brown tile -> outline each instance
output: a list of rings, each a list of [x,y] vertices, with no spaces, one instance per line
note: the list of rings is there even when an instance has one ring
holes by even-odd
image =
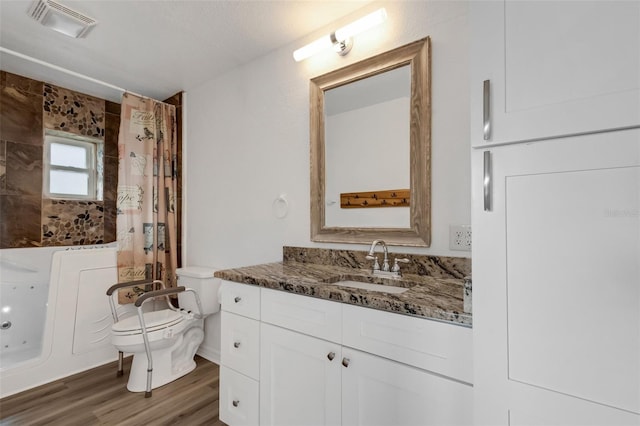
[[[108,243],[116,241],[116,200],[110,201],[104,200],[104,242]]]
[[[97,244],[104,242],[104,206],[103,202],[69,200],[58,200],[44,199],[42,210],[42,245],[51,246],[63,246]]]
[[[41,196],[42,190],[43,147],[11,142],[6,142],[6,172],[5,189],[7,194]]]
[[[183,178],[182,161],[182,100],[183,102],[182,93],[180,93],[169,99],[175,100],[176,110],[176,133],[177,153],[176,157],[177,165],[177,213],[177,238],[178,266],[182,266],[182,260],[181,256],[182,248],[182,225],[183,221],[182,202],[182,194],[183,190],[182,183]]]
[[[104,140],[105,144],[105,155],[114,157],[118,157],[118,139],[120,123],[120,116],[108,113],[107,112],[105,123],[105,136]]]
[[[6,151],[5,146],[6,148],[6,142],[0,140],[0,195],[4,195],[6,190]]]
[[[63,131],[82,136],[88,136],[103,139],[105,134],[105,101],[94,97],[76,92],[49,84],[45,84],[43,106],[44,111],[43,120],[45,129],[53,129]]]
[[[103,187],[104,195],[103,197],[105,201],[115,201],[117,197],[118,171],[118,158],[116,157],[105,156],[104,167],[104,183]]]
[[[121,104],[116,103],[109,101],[105,101],[105,112],[110,114],[114,114],[119,116],[121,113]]]
[[[173,105],[177,106],[181,106],[182,104],[182,92],[179,92],[164,100],[164,102]]]
[[[177,244],[176,242],[177,250],[177,263],[178,267],[182,267],[182,256],[181,258],[182,250],[182,203],[183,201],[181,195],[177,199]]]
[[[43,128],[42,95],[28,93],[11,86],[5,86],[0,88],[0,139],[7,141],[11,141],[41,146],[43,145]]]
[[[7,72],[3,72],[1,83],[2,86],[11,87],[18,90],[28,93],[41,96],[43,92],[43,83],[29,78]]]
[[[0,195],[0,248],[29,247],[41,245],[41,226],[40,222],[41,214],[41,198],[36,196],[10,195]]]

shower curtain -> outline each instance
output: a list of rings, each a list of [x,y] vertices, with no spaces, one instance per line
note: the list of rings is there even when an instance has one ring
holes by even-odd
[[[117,220],[118,266],[118,281],[123,282],[146,279],[161,279],[167,287],[174,287],[176,281],[175,270],[177,266],[177,226],[176,209],[177,175],[176,111],[174,106],[125,92],[122,100],[118,150]],[[127,291],[119,291],[119,303],[132,303],[143,290],[137,287]]]

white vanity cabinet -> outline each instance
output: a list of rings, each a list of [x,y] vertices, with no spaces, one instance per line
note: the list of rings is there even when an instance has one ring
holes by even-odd
[[[343,312],[342,387],[342,420],[344,425],[472,425],[472,418],[472,329],[454,325],[349,305],[343,305]]]
[[[259,417],[260,425],[467,425],[472,423],[471,348],[471,328],[463,327],[256,287],[260,292],[260,334],[259,411],[251,418]],[[233,352],[223,352],[222,366],[233,364],[228,358]],[[226,328],[223,322],[222,341],[229,340],[225,336],[234,331]],[[221,407],[221,419],[233,426],[235,418],[223,416]],[[228,288],[247,285],[225,282],[222,291]],[[221,376],[221,396],[227,385]]]
[[[640,1],[579,1],[493,0],[470,2],[471,81],[470,85],[471,115],[471,137],[474,147],[491,143],[508,143],[636,126],[640,126]]]
[[[349,365],[342,370],[342,425],[472,425],[472,387],[439,375],[381,357],[346,347],[342,351],[343,361]]]
[[[474,151],[472,155],[473,175],[473,296],[475,371],[474,390],[475,424],[508,425],[640,425],[640,129],[609,132]],[[484,202],[483,174],[486,151],[491,159],[490,199],[488,207]]]
[[[339,425],[341,421],[341,372],[340,368],[341,356],[341,305],[333,302],[266,289],[261,289],[261,321],[260,424],[277,426],[284,425]]]
[[[341,425],[341,345],[282,328],[263,323],[261,330],[261,339],[260,418],[260,425]]]
[[[221,327],[223,331],[221,338],[221,354],[219,416],[222,421],[229,425],[256,425],[259,421],[259,390],[260,322],[260,289],[256,287],[236,285],[232,283],[224,282],[221,291]]]

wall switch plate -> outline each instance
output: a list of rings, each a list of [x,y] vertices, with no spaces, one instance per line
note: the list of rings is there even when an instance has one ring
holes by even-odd
[[[450,250],[465,251],[471,251],[472,245],[472,233],[470,225],[450,225],[449,246]]]

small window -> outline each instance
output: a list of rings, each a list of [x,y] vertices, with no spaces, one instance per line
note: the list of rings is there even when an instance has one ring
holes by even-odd
[[[45,166],[44,187],[46,195],[52,198],[77,199],[95,200],[102,198],[101,183],[102,178],[98,172],[102,163],[101,158],[102,145],[101,141],[90,141],[73,139],[56,135],[45,135],[45,142],[46,155]]]

